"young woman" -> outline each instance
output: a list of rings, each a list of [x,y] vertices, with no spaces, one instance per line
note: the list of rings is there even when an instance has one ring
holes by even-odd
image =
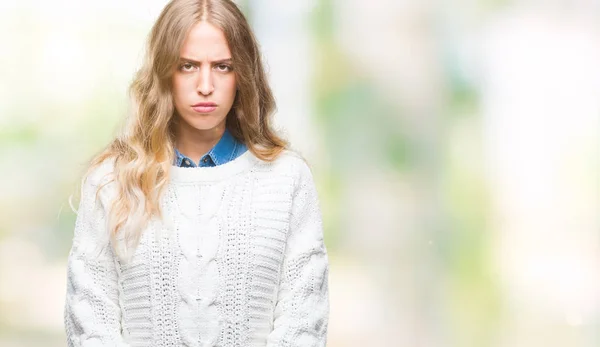
[[[328,257],[324,243],[318,197],[309,167],[272,130],[269,121],[275,105],[263,68],[255,37],[240,10],[230,0],[173,0],[163,10],[149,36],[146,60],[131,86],[134,108],[124,132],[94,159],[83,182],[72,248],[68,260],[65,326],[69,346],[325,346],[329,311],[328,284]]]

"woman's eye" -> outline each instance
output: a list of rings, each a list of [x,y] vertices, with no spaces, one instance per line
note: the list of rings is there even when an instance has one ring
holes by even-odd
[[[189,63],[185,63],[181,65],[181,70],[184,71],[190,71],[195,67],[191,64]]]
[[[220,64],[216,66],[217,70],[221,72],[226,72],[231,71],[231,67],[228,65],[224,64]]]

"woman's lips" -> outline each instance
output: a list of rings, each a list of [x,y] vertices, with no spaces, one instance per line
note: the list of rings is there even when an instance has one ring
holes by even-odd
[[[216,111],[217,106],[193,106],[192,109],[197,112],[200,113],[209,113],[214,111],[215,109]]]
[[[213,103],[208,102],[206,103],[200,103],[193,105],[192,106],[193,110],[199,113],[209,113],[214,111],[217,107],[217,105]]]

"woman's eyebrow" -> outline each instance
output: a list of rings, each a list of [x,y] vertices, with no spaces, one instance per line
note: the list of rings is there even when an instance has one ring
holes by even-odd
[[[215,63],[230,63],[232,62],[232,58],[223,58],[225,59],[221,59],[213,61],[212,60],[213,65]],[[201,64],[201,62],[188,58],[184,57],[180,57],[180,60],[190,62],[199,65]]]

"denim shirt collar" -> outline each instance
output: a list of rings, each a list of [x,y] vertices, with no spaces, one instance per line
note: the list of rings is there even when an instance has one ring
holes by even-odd
[[[201,158],[199,163],[194,163],[192,160],[175,149],[176,156],[174,165],[181,167],[192,167],[199,166],[201,167],[221,165],[234,159],[246,150],[246,146],[235,139],[227,129],[226,129],[217,144],[205,155]],[[190,163],[186,166],[186,159]]]

